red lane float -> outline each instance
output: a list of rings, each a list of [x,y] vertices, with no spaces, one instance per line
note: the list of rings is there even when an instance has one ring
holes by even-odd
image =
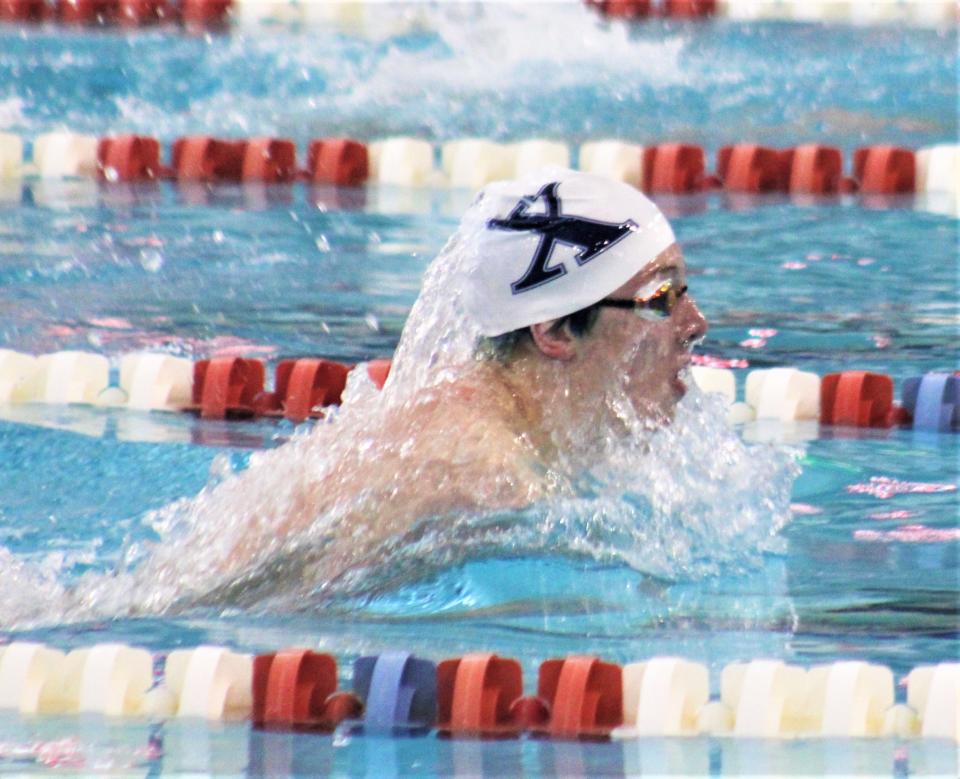
[[[554,737],[581,738],[605,738],[623,722],[622,670],[619,665],[602,662],[593,656],[573,656],[565,659],[546,660],[541,664],[538,681],[538,697],[548,702],[550,715],[546,724],[532,730]]]
[[[787,190],[792,194],[836,194],[842,189],[843,156],[839,148],[812,144],[804,144],[782,153],[786,170]]]
[[[216,27],[224,25],[227,21],[232,4],[232,0],[182,0],[180,8],[182,21],[189,28],[199,28]]]
[[[862,427],[889,427],[897,420],[893,400],[893,381],[889,376],[865,371],[846,371],[826,375],[821,379],[820,414],[820,424]]]
[[[441,735],[504,736],[518,735],[524,723],[518,721],[514,707],[523,695],[522,671],[518,661],[486,653],[478,653],[443,661],[437,665],[437,728]]]
[[[263,138],[228,140],[206,136],[189,136],[175,140],[172,152],[172,166],[175,177],[182,180],[217,181],[259,181],[269,183],[283,183],[292,181],[296,174],[296,154],[293,142],[285,139]]]
[[[307,174],[310,181],[314,183],[326,183],[342,186],[357,186],[366,182],[369,176],[369,158],[367,146],[357,141],[347,138],[316,139],[310,143],[308,151],[308,167]]]
[[[100,177],[109,181],[139,181],[156,179],[160,173],[160,146],[157,139],[132,134],[100,139],[97,150],[97,166]]]
[[[597,9],[599,13],[606,17],[630,20],[646,18],[654,15],[655,9],[652,0],[586,0],[586,4]],[[717,0],[665,0],[659,8],[661,15],[672,18],[701,18],[715,14],[717,10]]]
[[[260,181],[268,183],[285,183],[293,181],[297,173],[295,145],[291,140],[268,138],[256,138],[245,142],[240,177],[243,181]]]
[[[0,20],[20,22],[41,22],[49,16],[49,8],[44,0],[0,0]]]
[[[288,649],[279,652],[256,656],[253,666],[253,696],[252,721],[255,726],[265,728],[305,728],[331,731],[342,721],[359,717],[362,712],[362,703],[351,693],[337,693],[337,668],[335,659],[330,655],[303,649]]]
[[[294,360],[284,360],[277,365],[275,373],[275,392],[265,393],[256,403],[258,412],[267,415],[281,415],[295,422],[300,422],[309,417],[318,418],[323,416],[322,407],[339,404],[351,366],[324,359],[305,358]]]
[[[681,144],[661,144],[645,148],[643,155],[643,191],[651,193],[686,193],[699,191],[703,187],[705,166],[705,154],[700,146]]]
[[[914,193],[916,184],[916,155],[912,150],[888,145],[877,145],[857,149],[854,153],[853,169],[854,179],[860,192],[867,194],[893,194]]]
[[[683,18],[690,19],[711,16],[717,13],[717,4],[716,0],[666,0],[664,7],[664,14],[669,17],[674,18]]]
[[[785,178],[784,155],[777,150],[753,144],[739,144],[720,147],[717,157],[717,175],[725,190],[756,193],[782,191],[785,187]]]
[[[108,24],[113,22],[116,17],[118,7],[117,0],[60,0],[57,6],[59,20],[65,23],[82,24]]]
[[[246,141],[227,141],[208,136],[190,136],[176,139],[172,148],[172,166],[174,175],[181,180],[213,181],[218,180],[240,180],[242,174]]]
[[[648,17],[651,12],[652,0],[587,0],[587,4],[597,9],[603,16],[624,19],[636,19]]]
[[[117,12],[117,18],[120,24],[126,26],[144,26],[158,23],[166,19],[170,14],[170,10],[165,0],[120,0]]]
[[[264,390],[265,370],[263,361],[230,357],[199,361],[194,366],[191,410],[199,411],[201,417],[208,419],[224,419],[228,417],[250,417],[257,413],[257,400]]]

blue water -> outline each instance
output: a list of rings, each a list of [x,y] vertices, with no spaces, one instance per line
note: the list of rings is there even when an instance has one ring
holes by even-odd
[[[178,37],[168,32],[94,33],[6,28],[0,49],[0,123],[12,131],[33,133],[63,125],[92,134],[121,128],[171,139],[177,135],[203,131],[231,135],[271,134],[289,136],[301,144],[313,137],[348,133],[364,139],[403,133],[436,140],[479,135],[502,140],[550,135],[574,143],[615,134],[645,142],[683,139],[710,147],[748,140],[783,146],[822,138],[848,149],[867,140],[918,146],[957,137],[956,29],[859,28],[790,23],[737,24],[720,21],[692,24],[653,22],[633,27],[602,21],[578,3],[454,4],[452,8],[394,4],[377,9],[370,39],[329,26],[300,31],[239,31],[230,36]]]
[[[135,130],[169,141],[180,133],[285,134],[298,141],[341,132],[368,139],[404,132],[437,141],[476,133],[509,140],[544,134],[574,143],[611,134],[640,142],[685,138],[708,147],[749,139],[780,145],[820,138],[849,150],[867,141],[925,145],[957,139],[956,31],[834,28],[795,24],[607,25],[576,5],[426,7],[413,31],[367,38],[337,31],[243,33],[194,39],[167,32],[129,34],[0,28],[0,129],[29,136],[64,125],[79,131]],[[508,548],[454,565],[423,565],[423,576],[384,580],[307,613],[236,611],[12,628],[0,624],[0,640],[34,639],[65,649],[118,639],[158,651],[210,642],[254,653],[298,644],[336,653],[345,687],[353,657],[399,647],[436,659],[484,649],[519,658],[531,689],[540,659],[590,651],[621,663],[671,653],[707,663],[714,685],[727,662],[765,655],[804,665],[853,658],[885,663],[899,676],[919,665],[960,656],[958,540],[863,540],[863,531],[890,531],[912,523],[950,534],[958,525],[958,492],[904,493],[886,499],[847,490],[877,477],[957,486],[958,437],[903,431],[829,431],[810,426],[751,425],[742,436],[805,443],[783,553],[704,579],[659,580],[619,563],[561,555],[514,555]],[[230,350],[267,359],[315,354],[353,362],[392,354],[424,269],[454,227],[470,193],[376,189],[126,187],[29,182],[0,190],[0,347],[33,353],[79,347],[115,357],[148,346],[197,359]],[[760,367],[791,365],[822,374],[855,366],[903,377],[958,367],[958,222],[914,207],[916,202],[737,200],[717,196],[664,200],[690,265],[691,287],[713,327],[702,352]],[[294,432],[289,422],[214,423],[181,416],[97,409],[0,407],[0,546],[65,581],[115,568],[127,548],[155,539],[143,514],[197,491],[228,464],[241,469],[252,450],[280,445]],[[238,725],[185,734],[178,725],[0,719],[0,743],[71,737],[107,771],[300,773],[350,775],[616,775],[657,768],[659,757],[618,745],[482,744],[253,734]],[[954,773],[949,755],[916,743],[894,763],[894,745],[792,745],[766,752],[699,739],[675,750],[686,773],[720,772],[745,762],[759,772],[835,769]],[[164,758],[138,753],[151,739],[164,741]],[[760,346],[751,330],[775,330]],[[0,752],[0,771],[16,765]]]

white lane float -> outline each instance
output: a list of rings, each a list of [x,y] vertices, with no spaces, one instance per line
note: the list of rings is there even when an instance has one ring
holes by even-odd
[[[105,643],[74,650],[67,654],[63,664],[63,674],[57,710],[62,713],[94,713],[115,717],[140,715],[145,713],[146,695],[153,682],[153,663],[151,654],[144,649],[134,648],[123,644]]]
[[[0,181],[21,178],[23,171],[23,143],[20,137],[14,134],[0,133]]]
[[[201,646],[194,649],[172,651],[166,659],[163,684],[151,693],[150,707],[155,714],[215,720],[249,718],[252,708],[253,659],[251,655],[233,652],[223,647]]]
[[[165,354],[143,352],[125,355],[120,362],[120,388],[125,394],[125,406],[145,410],[179,410],[190,404],[193,380],[193,365],[190,360]]]
[[[369,144],[370,181],[381,184],[417,187],[425,186],[431,183],[435,176],[433,147],[429,142],[409,137],[394,137]]]
[[[657,736],[681,736],[698,734],[698,714],[709,699],[709,676],[707,668],[701,664],[674,657],[658,657],[648,661],[628,664],[623,669],[623,725],[612,733],[614,738],[627,738]]]
[[[5,647],[0,646],[0,710],[13,710],[25,715],[43,713],[56,708],[56,700],[62,676],[65,654],[61,651],[49,648],[42,644],[29,642],[14,642]]]
[[[511,171],[512,153],[506,146],[481,138],[471,138],[451,141],[443,145],[441,152],[443,170],[451,187],[476,190],[493,181],[508,178]]]
[[[774,738],[793,737],[803,731],[806,687],[806,672],[802,668],[785,664],[778,660],[754,660],[748,663],[731,663],[723,669],[721,677],[721,703],[727,710],[722,714],[714,709],[707,710],[702,726],[710,726],[710,732],[720,732],[719,727],[724,721],[732,723],[728,735],[751,738]]]
[[[922,148],[917,151],[917,192],[943,192],[955,194],[960,186],[960,144],[940,144]]]
[[[704,366],[691,366],[690,372],[696,384],[701,391],[708,394],[720,394],[731,406],[736,400],[736,383],[733,371],[729,369]]]
[[[913,669],[907,677],[908,705],[918,714],[920,733],[924,738],[945,738],[960,742],[960,663],[941,663],[934,666],[920,666]]]
[[[566,144],[559,142],[541,139],[531,139],[513,144],[511,148],[513,156],[512,173],[513,177],[521,177],[547,166],[570,167],[570,151]]]
[[[97,137],[66,132],[56,132],[40,135],[34,140],[32,161],[37,173],[44,178],[60,178],[77,177],[94,178],[97,174],[97,150],[99,141]]]
[[[828,737],[860,737],[884,735],[886,714],[894,702],[894,681],[891,669],[855,660],[811,667],[807,674],[807,714],[809,731],[813,734]]]
[[[106,357],[96,354],[77,351],[63,351],[42,355],[36,359],[35,369],[13,387],[10,396],[10,401],[55,404],[68,404],[72,403],[95,404],[100,394],[107,388],[109,380],[109,363]]]
[[[740,20],[787,20],[829,23],[845,22],[868,25],[905,23],[926,27],[944,27],[956,23],[956,4],[951,0],[717,0],[717,15]]]
[[[818,375],[793,368],[774,368],[748,372],[744,394],[746,402],[754,410],[757,419],[773,419],[782,421],[803,420],[814,420],[819,419],[820,379]]]
[[[643,146],[612,140],[600,140],[582,144],[579,153],[579,166],[580,170],[624,182],[638,188],[642,187],[643,175]]]
[[[38,365],[37,358],[31,355],[22,353],[7,349],[0,349],[0,403],[8,403],[17,400],[24,391],[23,386],[30,380]]]

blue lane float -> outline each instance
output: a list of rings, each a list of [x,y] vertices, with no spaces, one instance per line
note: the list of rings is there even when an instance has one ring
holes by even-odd
[[[406,652],[392,651],[376,656],[359,657],[354,664],[354,692],[364,704],[363,731],[398,734],[423,734],[435,726],[437,712],[437,692],[436,667],[433,662],[417,658]]]
[[[911,377],[905,380],[902,387],[902,401],[904,407],[912,417],[914,429],[931,431],[948,432],[960,429],[960,378],[955,374],[932,372],[920,377]]]

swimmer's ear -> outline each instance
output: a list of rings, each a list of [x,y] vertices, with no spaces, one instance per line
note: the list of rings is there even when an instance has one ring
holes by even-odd
[[[564,361],[569,361],[576,355],[577,343],[566,322],[557,328],[555,320],[535,324],[530,326],[531,337],[539,350],[547,357]]]

